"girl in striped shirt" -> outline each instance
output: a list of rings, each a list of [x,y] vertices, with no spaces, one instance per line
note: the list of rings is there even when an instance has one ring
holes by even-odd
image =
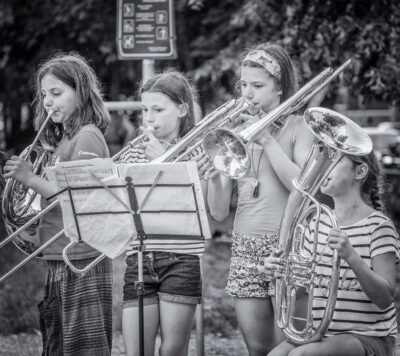
[[[161,343],[159,353],[166,356],[187,356],[189,340],[196,306],[202,300],[202,287],[199,257],[204,252],[204,241],[181,241],[175,244],[164,238],[159,244],[150,239],[143,254],[144,308],[145,321],[144,344],[145,355],[154,355],[156,336],[159,328],[161,335]],[[123,163],[143,163],[150,162],[161,155],[171,147],[194,126],[193,96],[191,88],[184,75],[176,71],[168,71],[157,75],[143,84],[140,90],[142,109],[143,128],[148,138],[139,145],[132,148],[120,159]],[[127,251],[126,268],[124,278],[122,323],[126,356],[139,355],[138,295],[135,283],[138,279],[138,258],[137,253],[138,241],[134,241]],[[150,126],[154,128],[154,133],[146,128]]]
[[[324,256],[319,260],[316,270],[317,277],[314,291],[313,308],[314,321],[320,321],[326,304],[326,291],[330,284],[332,250],[336,249],[341,260],[339,285],[336,304],[331,322],[325,336],[321,341],[298,346],[285,341],[276,347],[269,355],[316,355],[320,356],[327,355],[394,355],[397,328],[394,298],[396,275],[396,263],[399,257],[398,236],[391,220],[381,212],[382,208],[379,197],[379,167],[375,154],[360,157],[347,155],[343,157],[328,176],[321,187],[321,192],[333,197],[335,207],[335,212],[340,228],[332,228],[326,216],[322,216],[319,228],[318,243],[318,251]],[[278,277],[284,268],[278,251],[265,260],[265,272],[271,278]],[[306,234],[305,250],[311,253],[313,230],[316,222],[312,221]]]

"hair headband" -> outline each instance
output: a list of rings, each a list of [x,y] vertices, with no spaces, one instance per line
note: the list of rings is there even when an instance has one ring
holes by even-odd
[[[273,76],[278,80],[280,81],[281,79],[281,72],[280,67],[276,60],[266,52],[262,50],[253,50],[248,53],[244,59],[244,61],[249,61],[254,62],[258,64],[264,68]]]

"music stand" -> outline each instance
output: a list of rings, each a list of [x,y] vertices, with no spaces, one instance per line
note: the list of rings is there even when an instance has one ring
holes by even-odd
[[[83,241],[105,253],[102,246],[96,246],[96,239],[89,239],[82,232],[81,219],[87,219],[95,225],[94,219],[99,218],[104,221],[104,214],[109,215],[113,218],[119,214],[128,214],[132,216],[134,228],[136,232],[138,260],[138,280],[136,286],[138,298],[139,344],[139,354],[144,356],[144,307],[143,252],[148,251],[165,251],[168,247],[162,247],[168,240],[173,240],[175,245],[189,243],[195,251],[204,249],[205,239],[211,237],[197,167],[194,162],[182,162],[178,163],[144,164],[126,164],[118,165],[119,175],[125,178],[125,184],[110,184],[100,181],[100,186],[71,187],[69,185],[56,195],[68,191],[70,209],[72,213],[77,234],[68,247]],[[91,211],[77,211],[74,200],[73,191],[93,190],[92,195],[86,199],[99,202],[99,196],[109,201],[112,195],[118,203],[119,207],[126,206],[121,210],[97,210],[89,203],[85,204],[91,207]],[[123,190],[126,195],[122,198],[117,196],[115,189]],[[88,266],[98,263],[99,257]],[[85,227],[90,226],[86,220]]]

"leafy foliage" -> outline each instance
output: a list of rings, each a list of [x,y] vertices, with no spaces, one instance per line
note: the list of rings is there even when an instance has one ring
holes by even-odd
[[[314,0],[300,0],[295,2],[287,0],[246,0],[239,2],[227,0],[216,6],[215,2],[206,2],[202,21],[196,38],[193,42],[191,54],[199,65],[194,71],[196,81],[208,84],[203,92],[214,93],[213,88],[218,87],[225,76],[232,78],[236,72],[241,51],[254,43],[265,41],[275,41],[285,46],[294,58],[304,80],[308,80],[326,66],[337,66],[352,56],[356,63],[345,75],[353,95],[362,95],[366,101],[382,100],[398,106],[400,70],[397,64],[400,59],[400,4],[395,0],[385,0],[377,2],[372,0],[349,0],[328,1],[323,4]]]
[[[400,70],[398,66],[400,55],[400,6],[397,0],[329,0],[322,5],[317,0],[227,0],[221,1],[199,0],[175,0],[177,35],[178,59],[173,61],[156,61],[157,69],[172,65],[190,73],[201,95],[202,105],[207,111],[230,98],[234,90],[241,52],[249,46],[262,41],[276,41],[284,45],[295,60],[303,80],[307,80],[329,65],[337,66],[349,57],[355,58],[355,65],[344,75],[353,96],[361,94],[366,101],[381,100],[398,105]],[[12,119],[12,138],[20,136],[19,111],[22,103],[30,102],[33,96],[33,74],[39,62],[58,50],[78,52],[91,60],[96,72],[105,86],[106,99],[118,100],[119,96],[131,96],[141,76],[141,65],[139,61],[121,61],[117,58],[115,42],[116,16],[116,1],[102,0],[37,0],[29,2],[21,0],[3,0],[0,5],[0,102],[5,103],[6,116]],[[9,142],[9,146],[16,142]]]

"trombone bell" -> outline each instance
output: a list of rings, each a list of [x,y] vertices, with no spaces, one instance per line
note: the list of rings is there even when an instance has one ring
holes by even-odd
[[[238,179],[244,176],[249,172],[251,165],[250,156],[246,145],[242,144],[242,139],[230,130],[220,128],[206,134],[203,141],[204,150],[213,164],[215,168],[223,174],[233,179]]]

